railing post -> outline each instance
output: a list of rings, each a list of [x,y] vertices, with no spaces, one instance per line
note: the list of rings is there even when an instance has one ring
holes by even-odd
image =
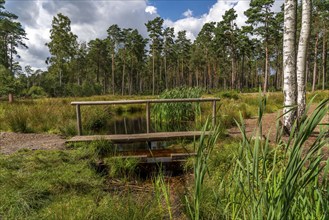
[[[81,118],[81,115],[80,106],[78,103],[76,106],[77,124],[78,135],[81,136],[82,134]]]
[[[150,133],[150,103],[148,102],[146,102],[146,132],[149,133]]]
[[[216,122],[216,100],[213,100],[212,107],[212,125],[215,126]]]

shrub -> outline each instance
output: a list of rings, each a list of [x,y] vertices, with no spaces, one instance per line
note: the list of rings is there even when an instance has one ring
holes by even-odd
[[[9,106],[5,109],[4,115],[6,118],[6,123],[9,128],[11,131],[18,132],[27,133],[32,131],[30,127],[29,126],[29,112],[27,108],[16,104],[15,105]]]
[[[35,98],[46,97],[47,95],[47,94],[42,87],[38,86],[33,86],[28,90],[27,95],[33,98]]]
[[[226,91],[219,93],[219,97],[223,98],[236,100],[240,99],[240,96],[237,91]]]
[[[177,128],[177,123],[185,121],[193,121],[196,117],[200,115],[201,111],[199,103],[192,103],[188,102],[186,103],[167,103],[155,104],[152,110],[152,116],[157,123],[166,125],[176,123],[175,127]],[[203,91],[199,88],[191,88],[181,87],[183,88],[178,88],[166,91],[162,93],[159,97],[161,99],[174,99],[195,98],[200,98]]]

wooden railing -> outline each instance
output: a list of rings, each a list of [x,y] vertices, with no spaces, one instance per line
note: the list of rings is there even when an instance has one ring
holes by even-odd
[[[146,127],[147,133],[150,133],[150,104],[155,103],[166,103],[187,102],[212,102],[212,124],[215,125],[216,121],[216,102],[221,100],[218,98],[191,98],[187,99],[160,99],[138,100],[130,100],[108,101],[79,101],[71,102],[71,105],[75,105],[76,107],[77,125],[78,135],[81,136],[82,134],[81,113],[80,106],[85,105],[110,105],[123,104],[121,105],[130,104],[146,104]]]

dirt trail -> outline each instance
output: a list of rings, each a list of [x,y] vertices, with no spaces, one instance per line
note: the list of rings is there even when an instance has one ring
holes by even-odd
[[[276,139],[276,126],[277,116],[281,116],[281,111],[279,115],[277,111],[276,113],[272,113],[266,114],[263,116],[262,123],[262,130],[263,138],[268,136],[269,138],[270,143],[275,143]],[[246,136],[250,137],[255,134],[255,130],[257,127],[257,117],[253,117],[253,118],[245,120],[246,132]],[[318,126],[315,130],[314,134],[310,136],[310,138],[306,141],[305,145],[307,146],[311,146],[312,144],[316,139],[317,135],[316,133],[320,131],[320,126]],[[237,137],[241,137],[241,133],[238,127],[233,127],[229,129],[228,128],[228,133],[230,136]],[[325,159],[329,157],[329,148],[328,146],[323,148],[323,154],[325,155]],[[322,121],[322,123],[324,123],[328,124],[329,122],[329,112]],[[317,105],[312,105],[309,112],[313,112],[315,110],[316,106]],[[282,139],[284,140],[288,140],[288,136],[283,136]],[[329,126],[327,124],[326,127],[322,127],[325,129],[329,130]]]
[[[262,119],[262,130],[263,136],[265,136],[269,135],[269,139],[274,142],[276,137],[276,123],[278,116],[279,116],[283,115],[281,111],[274,113],[265,114]],[[253,117],[253,118],[245,120],[246,132],[247,136],[251,136],[251,135],[255,134],[255,129],[258,127],[257,122],[258,117]],[[237,137],[241,136],[241,133],[238,127],[233,127],[229,129],[228,130],[228,134],[232,136]],[[323,119],[322,123],[329,123],[329,112],[328,115]],[[317,105],[312,105],[309,112],[313,112],[315,110],[316,106]],[[315,133],[319,131],[320,126],[319,126],[315,129]]]
[[[44,134],[28,134],[8,132],[0,132],[0,153],[7,154],[13,153],[21,149],[28,149],[35,150],[40,149],[45,150],[64,149],[65,147],[65,139],[59,136],[60,135]]]

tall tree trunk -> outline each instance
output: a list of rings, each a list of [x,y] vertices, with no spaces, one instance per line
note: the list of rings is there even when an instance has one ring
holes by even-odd
[[[167,58],[165,55],[164,60],[164,68],[165,74],[164,72],[165,76],[165,84],[167,90],[168,88],[168,82],[167,67]]]
[[[300,36],[299,41],[297,59],[297,92],[298,90],[297,97],[298,110],[297,113],[297,118],[300,119],[302,115],[303,115],[305,111],[306,101],[305,75],[306,63],[307,51],[310,32],[311,12],[311,0],[302,0],[302,24]]]
[[[284,93],[284,107],[283,112],[284,114],[283,119],[283,123],[286,132],[290,133],[292,127],[296,116],[296,112],[292,108],[296,103],[296,55],[295,46],[296,38],[295,34],[296,12],[296,0],[285,0],[284,7],[284,17],[283,54],[284,81],[283,89]]]
[[[268,89],[268,77],[269,67],[268,69],[269,65],[269,61],[268,46],[266,42],[265,53],[265,64],[264,83],[263,92],[266,93]]]
[[[112,53],[112,63],[111,67],[112,73],[112,93],[114,96],[115,92],[115,71],[114,73],[115,69],[114,57],[114,53]]]
[[[207,63],[207,67],[208,79],[208,83],[207,90],[208,92],[211,88],[211,68],[210,61],[208,61]]]
[[[236,77],[235,79],[236,74],[235,61],[234,55],[233,57],[232,55],[231,64],[231,90],[235,89],[235,83]]]
[[[327,42],[326,27],[324,27],[323,30],[323,40],[322,61],[322,90],[326,89],[325,88],[326,76],[326,68],[327,64],[326,66],[327,52]]]
[[[104,76],[103,74],[104,80],[104,94],[106,94],[108,89],[107,86],[108,88],[107,81],[107,77],[108,79],[106,70],[104,70]]]
[[[318,45],[319,37],[319,33],[316,34],[316,39],[314,51],[314,59],[313,74],[312,90],[313,93],[315,90],[316,85],[317,73],[317,61]]]
[[[244,80],[245,82],[245,69],[244,71],[245,67],[244,69],[245,58],[245,54],[243,52],[242,57],[241,69],[240,80],[240,85],[239,83],[240,87],[240,91],[244,86],[245,84]]]
[[[125,53],[124,55],[124,61],[123,65],[122,80],[122,97],[124,94],[125,80],[125,72],[126,60]]]
[[[154,50],[153,48],[152,61],[152,95],[156,94],[155,93],[155,55]]]
[[[280,69],[279,54],[279,50],[277,46],[276,48],[276,55],[277,53],[276,62],[276,67],[275,82],[275,89],[278,90],[279,86],[279,80],[280,76],[279,78]]]

